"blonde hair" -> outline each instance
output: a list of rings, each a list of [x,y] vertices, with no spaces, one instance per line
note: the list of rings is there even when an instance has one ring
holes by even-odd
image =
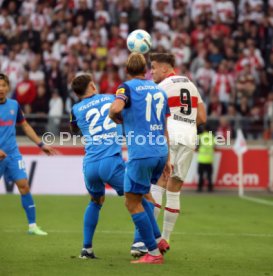
[[[142,54],[138,53],[131,53],[128,58],[127,61],[126,65],[127,73],[133,76],[141,75],[146,73],[146,60],[144,56]]]

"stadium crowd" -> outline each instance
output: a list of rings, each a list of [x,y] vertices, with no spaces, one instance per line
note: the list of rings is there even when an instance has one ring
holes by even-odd
[[[137,28],[146,30],[152,35],[153,51],[170,51],[176,56],[176,70],[178,74],[186,75],[196,83],[205,102],[213,130],[224,135],[229,131],[233,132],[238,117],[248,138],[273,139],[273,1],[251,0],[110,0],[23,0],[0,0],[0,71],[8,75],[11,82],[11,96],[17,99],[26,114],[48,115],[56,133],[60,119],[54,117],[70,113],[72,104],[77,100],[72,92],[70,82],[76,74],[82,72],[91,72],[98,86],[100,93],[114,93],[119,85],[126,78],[124,66],[129,53],[126,47],[126,38],[129,33]]]

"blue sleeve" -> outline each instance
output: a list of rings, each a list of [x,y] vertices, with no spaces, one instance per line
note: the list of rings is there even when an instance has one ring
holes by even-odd
[[[21,108],[19,104],[18,103],[18,108],[17,112],[16,123],[19,124],[23,123],[25,121],[25,117]]]
[[[118,88],[116,92],[116,99],[120,99],[124,101],[125,103],[125,108],[128,107],[129,107],[130,103],[130,89],[128,85],[124,83],[122,84],[121,84]]]
[[[165,117],[169,117],[171,114],[168,102],[168,98],[166,92],[163,90],[164,95],[165,99],[166,106],[165,111]]]
[[[70,115],[70,124],[75,127],[77,127],[77,122],[76,117],[74,113],[73,108],[72,109]]]
[[[167,101],[166,104],[166,114],[165,112],[166,117],[170,116],[171,114],[170,109]]]

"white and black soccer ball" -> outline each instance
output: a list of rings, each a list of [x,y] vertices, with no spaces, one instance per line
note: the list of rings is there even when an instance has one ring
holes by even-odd
[[[130,33],[127,38],[127,46],[130,52],[137,52],[143,54],[144,54],[150,51],[152,44],[152,42],[150,34],[143,30],[139,29]]]

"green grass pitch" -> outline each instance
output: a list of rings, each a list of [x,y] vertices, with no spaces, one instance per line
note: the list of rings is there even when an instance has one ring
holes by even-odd
[[[20,196],[6,195],[0,196],[0,276],[21,275],[67,275],[124,275],[128,276],[137,275],[184,275],[241,276],[273,275],[273,206],[268,206],[242,200],[234,196],[197,196],[185,194],[182,199],[182,211],[171,241],[171,251],[165,256],[165,264],[160,266],[146,265],[131,265],[129,251],[133,235],[133,224],[123,204],[123,198],[113,197],[107,197],[101,215],[94,242],[95,253],[101,259],[95,260],[82,260],[77,258],[81,249],[82,237],[82,220],[84,211],[88,201],[88,196],[35,196],[38,216],[38,224],[50,234],[46,237],[29,236],[25,233],[27,229],[25,216],[20,204]],[[163,220],[160,216],[160,225]]]

